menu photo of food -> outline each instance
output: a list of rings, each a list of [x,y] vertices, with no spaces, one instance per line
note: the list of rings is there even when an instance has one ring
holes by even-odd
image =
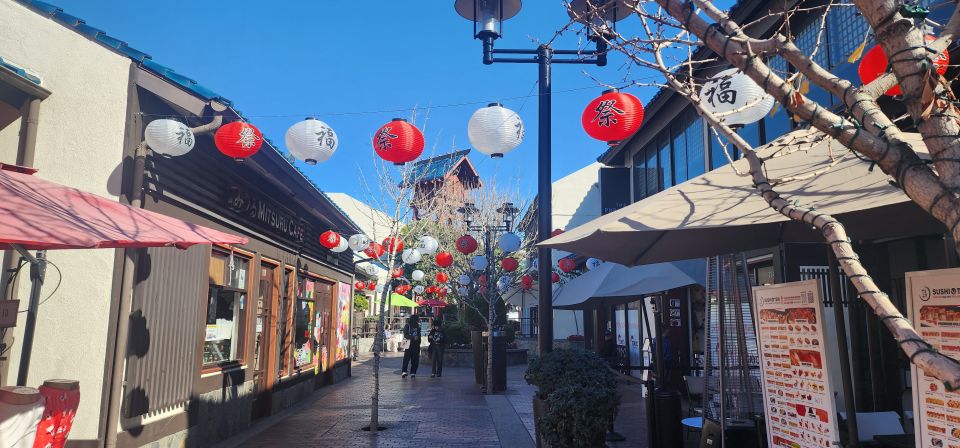
[[[942,305],[926,305],[920,307],[919,319],[922,327],[937,327],[941,325],[941,322],[945,323],[952,322],[960,322],[960,306]]]

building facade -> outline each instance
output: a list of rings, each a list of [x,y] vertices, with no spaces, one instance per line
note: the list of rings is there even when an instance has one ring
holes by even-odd
[[[247,245],[210,247],[50,251],[47,281],[39,311],[28,384],[35,387],[49,378],[73,379],[80,382],[81,399],[69,446],[210,446],[307,397],[316,389],[349,376],[354,264],[351,252],[335,254],[319,245],[319,235],[330,228],[346,235],[360,233],[359,227],[267,140],[258,153],[240,164],[218,152],[209,133],[197,135],[193,151],[175,158],[148,153],[141,165],[137,160],[145,126],[157,118],[175,118],[194,128],[220,119],[225,123],[243,119],[227,99],[162,65],[127,44],[44,2],[1,0],[0,15],[6,24],[0,31],[0,162],[34,166],[42,178],[249,239]],[[4,345],[0,360],[0,385],[14,384],[22,337],[22,319],[16,327],[4,329]],[[0,294],[4,300],[19,299],[24,308],[30,282],[21,276]],[[17,255],[4,253],[5,267],[17,267]],[[143,185],[133,184],[143,174]]]

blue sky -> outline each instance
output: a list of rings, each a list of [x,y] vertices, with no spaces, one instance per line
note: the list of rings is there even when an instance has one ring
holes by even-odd
[[[373,152],[369,138],[378,127],[395,116],[409,117],[415,107],[421,108],[416,124],[423,127],[426,112],[426,155],[469,147],[465,126],[473,110],[495,100],[520,113],[528,130],[525,142],[503,159],[493,160],[474,151],[470,156],[484,179],[495,179],[499,186],[519,184],[521,194],[530,198],[536,191],[537,111],[536,64],[481,64],[481,43],[472,37],[472,24],[455,13],[452,0],[342,1],[209,1],[49,0],[64,10],[152,55],[154,59],[224,95],[274,142],[282,146],[287,127],[309,115],[332,124],[342,141],[336,154],[325,164],[301,167],[324,191],[349,193],[363,199],[369,195],[358,180],[360,171],[371,167]],[[553,179],[558,179],[594,161],[607,145],[589,138],[580,127],[580,116],[584,106],[604,89],[584,72],[606,83],[621,85],[624,79],[649,78],[650,72],[624,69],[625,57],[613,54],[607,67],[583,65],[553,65]],[[497,48],[535,48],[535,40],[549,40],[568,20],[562,1],[527,0],[518,16],[504,23],[504,37],[497,41]],[[569,32],[557,41],[557,48],[576,48],[581,37]],[[627,90],[646,103],[656,90],[636,87]],[[629,19],[619,25],[622,32],[637,26]]]

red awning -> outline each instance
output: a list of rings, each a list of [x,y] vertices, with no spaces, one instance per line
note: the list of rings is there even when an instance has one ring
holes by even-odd
[[[184,248],[197,244],[245,244],[248,240],[243,238],[142,209],[134,208],[106,198],[54,183],[31,175],[33,170],[0,164],[0,249],[11,249],[14,244],[29,250],[101,248],[120,248],[166,246]]]

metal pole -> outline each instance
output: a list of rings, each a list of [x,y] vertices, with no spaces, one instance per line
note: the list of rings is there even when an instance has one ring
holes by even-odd
[[[491,267],[493,262],[492,233],[494,231],[487,226],[484,230],[485,255],[487,261],[484,274],[486,278],[486,299],[488,303],[488,320],[487,355],[486,378],[485,385],[487,394],[494,394],[493,370],[494,348],[494,327],[496,318],[495,313],[495,304],[494,302],[496,285],[492,276],[492,271]]]
[[[36,262],[31,263],[30,269],[31,287],[23,338],[23,345],[21,353],[17,382],[17,386],[26,386],[34,336],[41,289],[44,281],[46,266],[46,250],[39,250],[36,254]]]
[[[538,81],[539,89],[538,148],[538,234],[537,241],[541,242],[549,238],[552,230],[552,195],[551,172],[551,65],[553,49],[545,44],[539,47],[537,57],[539,73]],[[539,350],[542,355],[551,351],[553,347],[553,313],[551,272],[552,274],[552,252],[550,248],[538,247],[539,323]]]
[[[719,360],[718,380],[719,380],[719,421],[721,440],[720,448],[725,447],[725,404],[725,383],[724,379],[726,367],[725,356],[725,327],[724,323],[725,317],[724,295],[725,297],[724,284],[725,266],[726,256],[718,256],[718,282],[717,295],[718,317],[717,324],[719,340],[718,354]]]
[[[852,448],[859,448],[858,427],[852,381],[850,360],[846,334],[845,321],[841,296],[841,288],[838,271],[838,263],[832,250],[828,244],[827,248],[828,256],[828,273],[830,296],[833,303],[842,381],[842,389],[844,402],[847,412],[848,446]]]

